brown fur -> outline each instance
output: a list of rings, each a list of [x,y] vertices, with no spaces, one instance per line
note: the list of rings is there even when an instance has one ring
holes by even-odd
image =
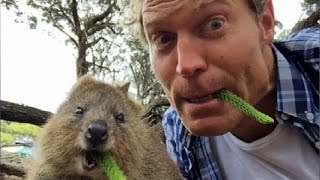
[[[85,131],[90,123],[95,120],[102,120],[107,124],[108,136],[100,151],[110,151],[119,165],[129,179],[146,180],[160,179],[161,180],[180,179],[178,168],[174,164],[169,157],[165,149],[165,145],[161,143],[159,132],[156,128],[151,128],[145,121],[141,120],[142,107],[128,97],[128,84],[123,86],[113,86],[97,81],[86,75],[79,80],[74,86],[67,100],[61,105],[56,114],[52,116],[44,127],[38,141],[35,163],[28,175],[28,180],[67,179],[95,179],[93,180],[107,179],[100,168],[96,168],[92,170],[85,170],[82,166],[83,158],[80,152],[88,147],[85,138]],[[124,113],[125,123],[116,123],[115,116],[120,113]],[[79,106],[85,109],[84,114],[80,116],[75,115],[75,109]]]

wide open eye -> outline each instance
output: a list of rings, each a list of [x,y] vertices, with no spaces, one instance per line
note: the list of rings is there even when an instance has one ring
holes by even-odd
[[[154,42],[156,45],[157,46],[162,46],[171,42],[175,40],[175,38],[174,34],[167,32],[159,32],[154,38]]]
[[[76,115],[83,115],[84,111],[84,109],[83,108],[78,106],[78,108],[77,106],[74,112]]]
[[[219,30],[217,29],[221,28],[222,24],[223,26],[224,21],[220,19],[212,19],[210,22],[210,28],[213,30]]]
[[[125,123],[125,118],[123,113],[118,113],[120,114],[115,115],[115,119],[117,123]]]
[[[205,21],[205,22],[203,26],[200,30],[199,33],[204,37],[212,39],[217,39],[226,35],[227,30],[228,26],[227,19],[223,16],[215,16]]]

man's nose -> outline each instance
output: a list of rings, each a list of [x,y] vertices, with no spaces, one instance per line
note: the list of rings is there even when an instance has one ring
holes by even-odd
[[[205,47],[199,47],[201,43],[199,43],[200,39],[194,40],[190,35],[186,35],[184,36],[178,37],[177,48],[177,61],[176,72],[182,76],[185,77],[190,77],[198,73],[207,69],[207,63],[205,57],[202,53],[201,48],[207,48]]]

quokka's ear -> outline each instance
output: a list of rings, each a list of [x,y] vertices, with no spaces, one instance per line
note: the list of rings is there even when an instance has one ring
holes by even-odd
[[[91,83],[96,81],[94,77],[92,75],[86,74],[84,75],[79,78],[78,79],[75,84],[75,86],[78,86],[79,84],[83,84],[81,85]]]
[[[88,74],[86,74],[82,76],[76,81],[82,82],[80,81],[85,81],[83,82],[88,81],[95,81],[95,79],[92,75]]]
[[[118,87],[120,91],[121,90],[124,94],[127,94],[129,90],[130,84],[130,82],[126,82],[125,84],[121,85]]]
[[[75,91],[75,89],[78,89],[86,87],[91,84],[93,84],[97,82],[97,80],[91,75],[88,74],[84,75],[77,79],[77,80],[73,86],[71,90],[71,92]]]

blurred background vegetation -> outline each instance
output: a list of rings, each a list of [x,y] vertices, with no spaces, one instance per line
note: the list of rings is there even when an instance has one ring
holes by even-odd
[[[13,122],[2,120],[0,120],[1,126],[1,141],[0,143],[1,147],[15,144],[15,140],[25,138],[30,138],[35,140],[41,129],[39,126],[34,125],[30,124]]]

